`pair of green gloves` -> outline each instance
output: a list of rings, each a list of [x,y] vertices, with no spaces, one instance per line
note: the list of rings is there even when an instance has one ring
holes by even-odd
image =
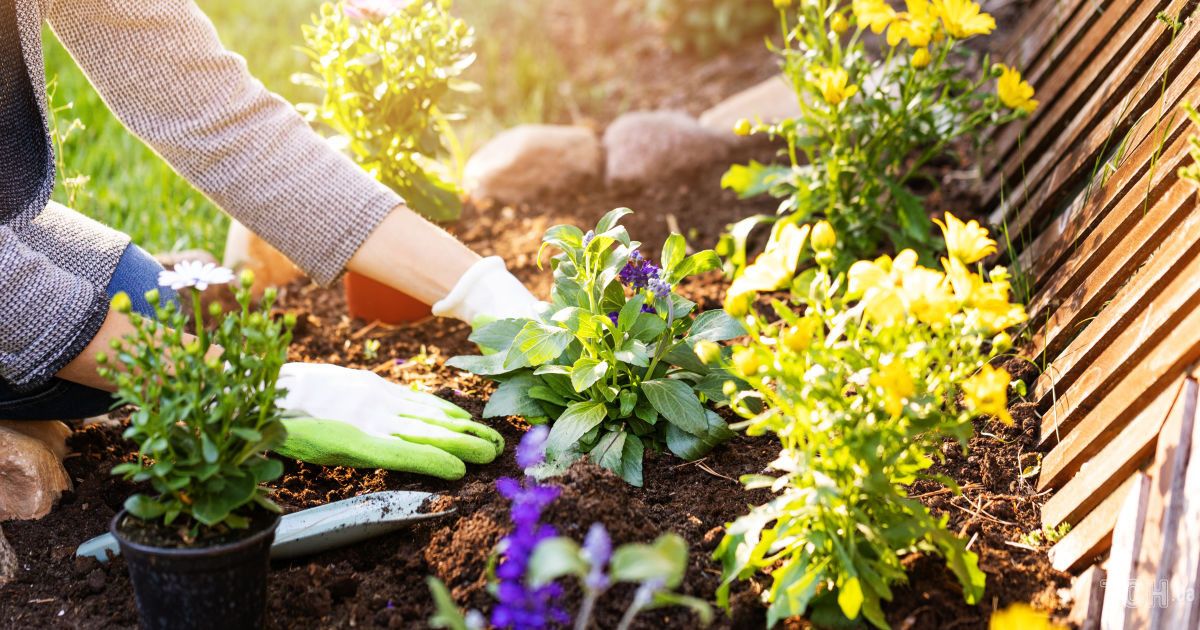
[[[324,364],[288,363],[281,370],[278,385],[288,391],[278,404],[284,410],[288,439],[275,451],[280,455],[319,465],[376,468],[417,473],[452,480],[464,477],[466,463],[483,464],[493,461],[504,450],[504,440],[498,432],[472,420],[470,414],[454,404],[391,382],[372,372]]]

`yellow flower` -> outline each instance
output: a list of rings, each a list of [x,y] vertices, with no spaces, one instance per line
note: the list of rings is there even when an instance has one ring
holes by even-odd
[[[745,313],[753,302],[753,293],[783,289],[791,282],[811,228],[807,224],[799,227],[790,223],[784,225],[768,244],[764,252],[734,280],[726,294],[725,307],[731,314],[737,316]]]
[[[719,345],[714,342],[707,340],[702,340],[695,345],[693,349],[697,357],[706,365],[713,364],[721,360],[721,349]]]
[[[825,101],[831,105],[835,106],[855,95],[858,90],[858,86],[849,83],[849,76],[843,68],[818,68],[813,71],[813,82]]]
[[[945,223],[935,219],[933,220],[942,230],[947,246],[947,250],[951,257],[961,261],[966,264],[972,264],[997,251],[996,242],[988,236],[988,231],[975,220],[964,223],[953,215],[947,212],[945,216]]]
[[[1033,98],[1035,90],[1029,83],[1023,80],[1019,71],[1003,64],[996,64],[1001,70],[1001,75],[998,80],[997,92],[1001,101],[1007,107],[1027,113],[1032,113],[1038,106],[1038,101]]]
[[[876,34],[882,33],[887,26],[896,18],[896,12],[883,0],[853,0],[852,9],[860,27],[868,27]]]
[[[830,29],[836,34],[840,35],[846,32],[849,28],[849,23],[845,16],[841,13],[837,13],[830,19]]]
[[[124,292],[119,292],[114,295],[110,302],[111,309],[120,313],[127,314],[131,312],[132,308],[131,300],[128,294]]]
[[[869,290],[886,287],[892,284],[889,274],[877,262],[864,260],[855,262],[848,271],[848,279],[847,298],[854,299],[861,297]]]
[[[989,621],[989,630],[1065,630],[1063,626],[1051,622],[1047,615],[1036,610],[1027,604],[1019,603],[1010,606],[1002,611],[995,612]]]
[[[888,29],[887,40],[890,46],[898,46],[901,40],[905,40],[915,48],[927,47],[935,34],[937,23],[937,15],[932,11],[929,0],[907,0],[906,5],[907,11],[899,13]]]
[[[1007,425],[1013,425],[1013,420],[1007,409],[1007,391],[1011,378],[1006,371],[994,368],[990,365],[984,365],[980,372],[962,382],[962,388],[967,409],[979,415],[991,415],[996,417]]]
[[[989,14],[981,12],[979,5],[970,0],[933,0],[933,10],[941,19],[946,31],[953,37],[963,39],[976,35],[985,35],[991,33],[996,25],[994,19]]]
[[[944,273],[920,267],[905,275],[902,280],[903,291],[911,312],[920,321],[936,329],[948,323],[950,319],[959,309],[959,303],[949,288]]]
[[[915,386],[911,377],[901,360],[893,358],[885,362],[881,360],[879,370],[870,376],[870,384],[883,390],[885,409],[890,416],[897,417],[902,412],[904,403],[915,394]]]
[[[753,125],[748,119],[742,118],[735,123],[733,130],[736,136],[749,136],[753,130]]]
[[[784,347],[793,352],[800,353],[807,349],[811,344],[815,335],[820,322],[817,318],[805,317],[798,321],[796,325],[790,327],[783,332],[781,336],[781,340]]]
[[[911,66],[918,69],[926,67],[931,63],[932,59],[928,48],[921,47],[917,49],[913,54],[910,62]]]

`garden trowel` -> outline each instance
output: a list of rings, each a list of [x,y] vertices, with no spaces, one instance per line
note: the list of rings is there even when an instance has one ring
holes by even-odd
[[[432,513],[420,513],[420,507],[434,495],[425,492],[407,491],[388,491],[364,495],[285,515],[280,520],[271,552],[272,559],[287,559],[309,555],[345,546],[391,532],[413,523],[437,518],[451,514],[454,509]],[[116,540],[111,534],[105,534],[86,542],[78,548],[76,555],[91,557],[105,563],[108,559],[108,554],[119,555],[120,551]]]

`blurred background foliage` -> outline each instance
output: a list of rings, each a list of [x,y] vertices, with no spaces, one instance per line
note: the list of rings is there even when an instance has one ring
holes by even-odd
[[[475,29],[477,59],[464,78],[481,86],[477,93],[457,95],[456,107],[468,113],[455,129],[467,156],[501,130],[522,123],[573,123],[597,126],[605,119],[637,105],[619,83],[631,74],[660,72],[651,67],[633,68],[630,60],[646,55],[649,48],[673,47],[694,52],[712,46],[682,42],[689,32],[707,42],[715,37],[704,27],[688,26],[695,20],[724,28],[725,21],[694,16],[715,7],[761,0],[706,0],[700,3],[657,0],[456,0],[453,11]],[[135,241],[154,252],[201,248],[221,254],[229,219],[130,133],[113,116],[48,28],[44,34],[47,77],[50,81],[60,144],[60,170],[55,199],[131,235]],[[224,45],[246,58],[250,69],[269,89],[293,103],[313,102],[320,93],[291,81],[294,74],[309,70],[307,58],[296,48],[302,44],[301,25],[308,23],[322,0],[196,0],[216,25]],[[671,17],[677,10],[685,10],[683,17]]]

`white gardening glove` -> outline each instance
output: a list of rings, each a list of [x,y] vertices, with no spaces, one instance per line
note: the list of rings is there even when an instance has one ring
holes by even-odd
[[[434,396],[392,383],[372,372],[324,364],[288,363],[281,368],[278,384],[288,392],[277,404],[284,412],[288,437],[276,451],[281,455],[319,465],[381,468],[426,474],[446,479],[459,479],[465,474],[465,463],[482,464],[492,462],[504,449],[504,440],[497,431],[472,420],[469,413],[457,406]]]
[[[535,318],[538,302],[519,280],[508,271],[504,262],[499,256],[481,259],[469,268],[447,296],[432,306],[433,315],[458,319],[477,327],[494,320],[510,318]]]

